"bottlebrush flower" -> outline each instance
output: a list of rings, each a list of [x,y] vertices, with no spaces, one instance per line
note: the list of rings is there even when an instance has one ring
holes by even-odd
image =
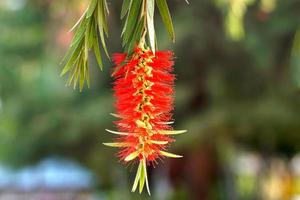
[[[174,131],[171,126],[172,122],[172,115],[174,95],[174,85],[175,75],[171,73],[173,69],[173,53],[170,51],[158,51],[154,53],[148,48],[140,47],[136,47],[131,57],[126,54],[117,54],[113,55],[113,59],[116,66],[112,75],[115,79],[114,88],[116,101],[115,105],[117,114],[112,114],[119,119],[115,123],[118,131],[107,130],[108,132],[119,135],[114,143],[103,143],[108,146],[121,148],[118,155],[120,159],[126,163],[133,161],[139,161],[138,169],[132,190],[134,192],[139,184],[139,192],[141,193],[145,184],[150,195],[146,166],[150,163],[157,163],[158,158],[167,157],[178,158],[182,156],[166,152],[165,149],[175,140],[170,136],[186,132],[185,130],[179,131]]]

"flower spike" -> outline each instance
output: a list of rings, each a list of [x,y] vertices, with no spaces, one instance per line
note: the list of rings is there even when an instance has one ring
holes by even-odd
[[[164,151],[171,143],[175,141],[171,136],[181,134],[186,132],[186,130],[173,130],[171,126],[173,122],[172,115],[174,97],[174,85],[175,75],[171,73],[173,69],[173,53],[170,51],[157,51],[154,53],[148,46],[144,47],[145,43],[142,43],[134,49],[134,53],[128,57],[126,54],[116,54],[112,57],[116,65],[113,75],[115,79],[114,88],[116,101],[115,105],[116,109],[116,114],[111,114],[117,118],[116,125],[118,131],[114,131],[106,129],[106,131],[118,136],[115,143],[103,143],[107,146],[120,148],[119,158],[126,163],[131,162],[138,161],[139,165],[132,189],[133,193],[139,186],[139,192],[141,193],[145,185],[149,194],[150,194],[147,172],[147,164],[154,162],[159,158],[163,157],[180,158],[181,156]]]

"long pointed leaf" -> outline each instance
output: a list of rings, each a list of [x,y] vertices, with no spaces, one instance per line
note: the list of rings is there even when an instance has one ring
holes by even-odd
[[[132,2],[132,0],[123,0],[122,8],[121,12],[121,16],[120,16],[122,20],[126,15],[127,14]]]
[[[145,170],[144,166],[142,166],[140,178],[139,187],[139,193],[141,193],[144,187],[145,181]],[[144,165],[143,161],[142,160],[142,165]]]
[[[140,162],[138,168],[135,179],[132,189],[132,192],[135,192],[137,188],[141,175],[142,166],[142,162]]]
[[[148,194],[151,195],[149,187],[148,177],[147,172],[147,168],[146,161],[147,160],[143,159],[143,165],[145,177],[146,186]]]
[[[99,0],[91,0],[91,1],[88,8],[86,16],[86,18],[88,18],[92,16],[96,8],[98,1]]]
[[[127,16],[126,20],[122,33],[123,39],[123,43],[127,43],[134,30],[134,28],[136,24],[140,10],[141,6],[142,0],[134,0],[132,3],[131,8],[130,6],[129,12]]]
[[[175,36],[174,29],[171,16],[170,13],[166,0],[156,0],[156,3],[163,21],[166,27],[170,37],[171,38],[174,43],[175,41]]]
[[[147,0],[147,25],[149,38],[151,50],[155,53],[156,48],[155,45],[155,36],[154,19],[155,2],[155,0]]]
[[[103,65],[102,58],[99,46],[98,36],[97,38],[96,36],[95,40],[94,49],[94,53],[99,66],[102,72],[103,68]]]

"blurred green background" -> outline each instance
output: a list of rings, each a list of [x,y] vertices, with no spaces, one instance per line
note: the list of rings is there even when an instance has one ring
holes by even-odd
[[[248,200],[256,199],[273,200],[300,200],[300,98],[299,94],[300,72],[300,33],[295,37],[300,25],[300,0],[190,0],[190,5],[186,5],[183,0],[169,1],[176,33],[176,43],[172,44],[159,18],[156,21],[159,49],[173,49],[176,54],[176,80],[175,129],[187,129],[188,133],[177,137],[171,151],[184,155],[183,159],[174,160],[166,159],[154,168],[149,168],[152,196],[130,193],[135,168],[124,168],[115,156],[116,151],[101,144],[111,140],[112,136],[104,132],[105,128],[113,129],[113,118],[109,113],[114,112],[110,74],[113,64],[106,60],[104,72],[100,72],[92,54],[91,79],[91,89],[86,89],[81,93],[65,86],[66,77],[60,79],[61,61],[73,34],[68,32],[84,10],[88,1],[64,0],[0,0],[0,180],[0,199],[8,199],[7,194],[13,199],[100,199],[124,200],[145,199],[170,200]],[[110,29],[108,44],[111,53],[122,51],[120,36],[122,23],[118,20],[122,2],[109,1],[110,13],[109,19]],[[29,187],[27,181],[37,174],[37,167],[46,160],[55,160],[53,175],[48,181],[59,179],[66,185],[52,188],[47,184],[41,185],[39,181]],[[93,174],[86,187],[76,187],[70,182],[65,182],[69,173],[59,174],[59,165],[67,161],[81,168],[73,174],[80,183],[80,173],[84,171]],[[17,183],[25,169],[30,169],[22,185]],[[12,175],[7,178],[8,170]]]

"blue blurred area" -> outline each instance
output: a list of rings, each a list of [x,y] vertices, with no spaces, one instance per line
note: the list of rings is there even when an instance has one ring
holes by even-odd
[[[0,175],[0,182],[1,190],[12,188],[17,191],[23,191],[25,192],[43,190],[57,191],[78,190],[88,190],[92,188],[94,183],[93,178],[93,174],[88,170],[72,161],[68,160],[53,158],[49,158],[41,161],[36,165],[34,166],[22,168],[18,170],[13,170],[6,166],[1,166]]]

